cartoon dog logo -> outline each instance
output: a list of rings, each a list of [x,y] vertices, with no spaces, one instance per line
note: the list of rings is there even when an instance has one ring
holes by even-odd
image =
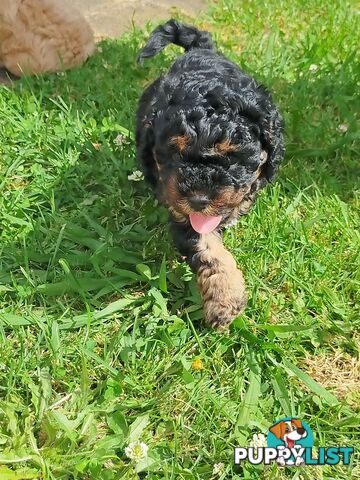
[[[287,420],[282,420],[276,423],[268,429],[279,440],[284,444],[277,447],[279,449],[289,448],[288,449],[294,448],[297,446],[302,447],[299,441],[307,436],[307,432],[303,425],[301,420],[296,418],[291,418]],[[279,458],[278,461],[279,465],[283,466],[288,465],[300,465],[304,463],[302,457],[297,457],[295,462],[290,459],[286,462],[284,458]]]

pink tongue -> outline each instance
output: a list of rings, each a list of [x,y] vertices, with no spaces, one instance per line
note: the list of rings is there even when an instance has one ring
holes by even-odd
[[[211,216],[200,214],[195,213],[189,215],[190,222],[193,229],[197,232],[201,234],[206,234],[212,232],[219,224],[222,218],[221,216]]]

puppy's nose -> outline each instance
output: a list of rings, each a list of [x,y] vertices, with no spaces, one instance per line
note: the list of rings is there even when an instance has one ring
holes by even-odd
[[[208,205],[210,201],[208,197],[204,195],[195,195],[197,196],[193,196],[188,199],[188,202],[192,209],[196,211],[200,211],[206,208]]]
[[[297,428],[297,433],[301,435],[303,435],[305,433],[305,429],[303,428]]]

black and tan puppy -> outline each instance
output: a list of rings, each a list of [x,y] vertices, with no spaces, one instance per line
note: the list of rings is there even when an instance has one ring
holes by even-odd
[[[175,20],[171,20],[153,30],[148,42],[139,55],[139,62],[158,53],[170,42],[185,48],[185,54],[176,60],[168,72],[160,77],[145,90],[139,103],[136,136],[138,158],[148,181],[160,202],[169,208],[171,228],[176,246],[196,273],[203,300],[206,321],[215,328],[224,329],[245,308],[246,298],[243,275],[237,268],[234,258],[222,245],[221,232],[223,228],[236,222],[239,216],[247,213],[259,190],[272,179],[284,154],[282,118],[264,88],[230,61],[215,51],[210,34],[180,23]]]

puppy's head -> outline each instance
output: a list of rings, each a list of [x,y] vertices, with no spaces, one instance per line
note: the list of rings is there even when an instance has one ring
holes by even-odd
[[[211,109],[186,112],[174,111],[173,115],[168,110],[166,115],[159,115],[154,121],[154,138],[153,153],[158,181],[158,196],[167,205],[177,220],[185,220],[192,215],[203,215],[209,217],[221,217],[220,225],[225,225],[241,214],[241,207],[244,202],[269,181],[275,172],[279,156],[282,156],[282,144],[274,156],[274,148],[265,138],[270,135],[270,128],[265,132],[266,127],[261,125],[261,119],[248,118],[224,108],[222,113]],[[281,133],[279,125],[278,140],[281,144]]]

